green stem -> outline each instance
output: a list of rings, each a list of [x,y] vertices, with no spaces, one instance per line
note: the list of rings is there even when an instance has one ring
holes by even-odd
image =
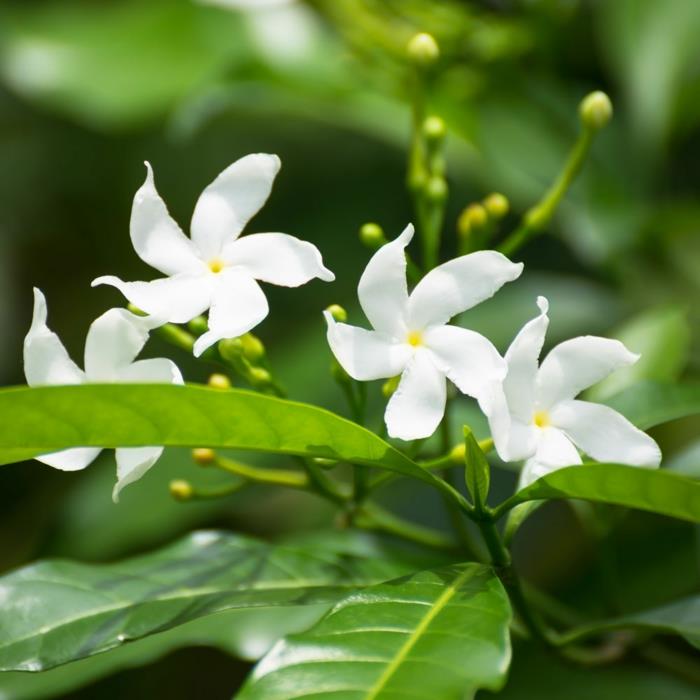
[[[307,474],[289,470],[259,468],[248,465],[226,458],[217,456],[214,465],[223,470],[252,482],[269,484],[301,489],[308,488],[310,482]]]

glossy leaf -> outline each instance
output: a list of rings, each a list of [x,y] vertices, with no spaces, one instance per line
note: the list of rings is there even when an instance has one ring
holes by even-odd
[[[602,464],[595,463],[563,468],[540,478],[505,501],[498,509],[499,514],[522,503],[533,501],[571,498],[635,508],[692,522],[700,522],[700,482],[663,470],[656,470],[613,464]]]
[[[508,626],[512,617],[508,598],[499,580],[488,566],[471,563],[420,573],[358,592],[343,599],[316,625],[306,632],[283,639],[261,661],[238,696],[239,700],[339,699],[348,700],[383,700],[403,698],[454,700],[473,697],[478,688],[498,689],[504,682],[511,655]]]
[[[114,648],[128,641],[172,628],[211,613],[237,608],[320,603],[337,599],[353,588],[383,581],[410,570],[409,566],[394,562],[382,549],[373,550],[361,541],[348,540],[345,546],[337,538],[313,540],[312,545],[272,545],[246,537],[203,530],[157,552],[114,564],[91,565],[62,560],[43,561],[16,571],[0,579],[0,596],[3,614],[0,620],[0,670],[39,671]]]

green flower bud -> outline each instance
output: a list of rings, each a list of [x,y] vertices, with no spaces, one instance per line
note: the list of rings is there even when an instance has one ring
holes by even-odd
[[[215,373],[210,376],[207,383],[209,387],[217,389],[231,389],[231,382],[229,378],[225,375],[219,373]]]
[[[337,304],[333,304],[325,308],[331,315],[335,321],[340,322],[347,322],[347,313],[345,309],[341,306]]]
[[[594,91],[585,97],[580,103],[579,110],[581,120],[585,127],[595,130],[603,128],[611,119],[613,114],[613,107],[608,95],[601,91]]]
[[[464,463],[465,456],[466,452],[466,447],[464,443],[460,443],[455,445],[450,452],[450,460],[455,464],[460,465]]]
[[[407,46],[407,54],[410,60],[415,64],[421,67],[427,67],[432,65],[438,60],[440,53],[439,47],[434,37],[428,33],[418,33],[411,38]]]
[[[188,329],[194,334],[198,336],[206,332],[208,328],[208,322],[205,317],[200,315],[191,320],[188,324]]]
[[[192,457],[194,462],[201,466],[206,466],[213,463],[216,458],[216,454],[214,450],[210,448],[196,448],[192,450]],[[171,487],[172,492],[172,484],[177,483],[187,483],[185,482],[172,482]]]
[[[486,209],[482,204],[474,203],[466,207],[459,216],[457,226],[459,235],[463,237],[467,237],[474,231],[482,229],[488,222],[488,214]]]
[[[169,488],[171,496],[175,499],[182,502],[190,500],[194,494],[194,490],[191,484],[184,480],[175,480],[170,482]]]
[[[385,398],[390,398],[396,390],[398,386],[400,381],[401,375],[398,375],[389,379],[383,384],[382,389],[382,393]]]
[[[433,144],[439,144],[444,140],[446,133],[446,125],[442,118],[435,116],[429,116],[423,123],[423,134],[428,141]]]
[[[369,248],[375,250],[387,242],[383,229],[376,223],[369,222],[364,224],[360,229],[359,236],[362,243]]]
[[[249,374],[249,378],[253,386],[260,387],[266,386],[270,384],[272,380],[270,373],[266,369],[259,367],[252,367]]]
[[[503,194],[497,193],[492,193],[483,200],[483,205],[488,215],[494,219],[497,220],[501,219],[506,216],[509,210],[509,201]]]
[[[256,336],[250,333],[247,333],[239,338],[241,342],[243,355],[252,363],[258,363],[265,355],[265,349],[261,340]]]
[[[425,193],[431,202],[442,202],[448,197],[448,189],[446,180],[440,176],[433,176],[428,180]]]
[[[222,358],[230,361],[239,358],[243,353],[243,344],[240,338],[230,338],[221,340],[218,344],[218,349]]]

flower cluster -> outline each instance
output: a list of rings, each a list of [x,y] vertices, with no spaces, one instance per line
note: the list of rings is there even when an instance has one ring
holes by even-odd
[[[400,236],[379,248],[368,263],[357,288],[360,304],[373,329],[369,330],[339,322],[326,310],[328,344],[342,368],[356,382],[395,378],[398,382],[385,410],[388,436],[409,441],[431,436],[444,418],[448,380],[477,402],[488,419],[497,452],[504,461],[524,461],[521,487],[554,469],[582,463],[578,448],[594,459],[648,467],[658,466],[661,456],[657,444],[611,408],[576,399],[581,392],[616,370],[639,359],[618,341],[587,336],[560,343],[538,364],[549,320],[547,299],[538,298],[540,314],[523,327],[503,357],[485,336],[448,322],[493,295],[505,284],[518,278],[524,268],[497,252],[486,250],[463,255],[429,271],[409,294],[406,276],[406,250],[415,230],[409,225]],[[186,323],[208,311],[208,329],[194,343],[196,357],[220,340],[239,337],[257,326],[270,312],[267,301],[258,281],[295,288],[316,278],[333,281],[316,246],[284,233],[240,234],[268,198],[281,161],[274,155],[251,154],[230,165],[205,189],[195,205],[189,239],[171,217],[155,186],[152,170],[148,163],[146,180],[134,197],[130,226],[131,241],[138,256],[165,276],[150,282],[125,282],[114,276],[98,277],[92,285],[111,284],[146,315],[141,317],[122,309],[112,309],[93,322],[86,340],[84,372],[71,361],[57,336],[48,329],[46,302],[40,291],[35,289],[34,320],[25,341],[25,372],[29,385],[73,384],[89,382],[162,382],[182,384],[181,373],[169,359],[135,360],[152,330],[166,323]],[[114,490],[115,501],[121,488],[139,478],[156,462],[163,447],[117,448],[118,481]],[[79,470],[91,463],[101,451],[97,448],[76,448],[40,457],[45,464],[64,470]]]

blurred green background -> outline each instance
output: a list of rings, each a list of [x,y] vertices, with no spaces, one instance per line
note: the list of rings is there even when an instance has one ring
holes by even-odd
[[[320,310],[332,302],[343,303],[360,323],[354,288],[370,253],[358,242],[357,229],[367,220],[378,221],[392,238],[414,217],[404,183],[410,123],[405,43],[416,31],[431,31],[443,50],[430,98],[431,109],[447,121],[450,201],[443,245],[446,258],[456,251],[455,220],[463,207],[497,189],[509,197],[513,211],[502,231],[508,231],[557,174],[577,133],[577,104],[593,88],[609,92],[616,116],[597,140],[583,173],[558,213],[550,233],[526,247],[524,276],[464,319],[504,349],[520,325],[535,313],[534,296],[544,293],[552,301],[550,344],[577,333],[615,334],[645,356],[635,368],[596,389],[597,396],[610,395],[638,378],[669,380],[697,374],[700,268],[700,4],[695,0],[487,0],[482,2],[419,0],[208,1],[174,0],[1,1],[0,10],[0,383],[22,384],[21,345],[31,317],[31,286],[39,286],[49,298],[49,322],[78,361],[88,324],[109,306],[123,303],[116,290],[88,286],[100,274],[147,280],[156,274],[136,257],[127,238],[131,198],[144,179],[144,159],[153,163],[159,191],[185,231],[199,191],[230,162],[252,151],[277,152],[284,163],[271,198],[249,230],[284,231],[317,243],[338,280],[333,286],[316,282],[292,291],[268,287],[272,313],[259,329],[280,379],[293,397],[346,411],[326,368],[330,362]],[[115,506],[110,500],[114,461],[108,454],[84,473],[64,474],[32,462],[0,470],[0,570],[51,555],[103,561],[156,547],[195,527],[222,527],[269,536],[328,523],[334,515],[311,497],[251,489],[224,501],[181,505],[170,500],[166,484],[176,476],[204,484],[218,478],[191,465],[187,454],[173,450]],[[117,652],[38,676],[0,674],[0,698],[226,698],[235,690],[248,666],[211,645],[251,659],[277,634],[307,624],[320,610],[225,615],[217,624],[204,620],[167,635],[167,642],[138,642]],[[624,566],[619,606],[633,611],[698,589],[698,546],[693,528],[653,516],[611,516],[611,549]],[[516,545],[517,562],[529,579],[593,614],[601,611],[594,548],[572,509],[552,504],[527,523]],[[669,675],[636,666],[588,672],[583,686],[577,671],[525,649],[503,697],[692,698],[698,691]],[[669,467],[700,476],[698,421],[683,421],[657,432]],[[404,514],[434,525],[444,524],[438,503],[402,483],[386,494],[387,504]],[[207,369],[154,340],[146,352],[172,355],[191,381],[206,380]],[[514,484],[514,475],[499,471],[495,491],[504,495]],[[460,418],[484,429],[466,402]],[[381,410],[378,386],[371,388],[377,420]]]

